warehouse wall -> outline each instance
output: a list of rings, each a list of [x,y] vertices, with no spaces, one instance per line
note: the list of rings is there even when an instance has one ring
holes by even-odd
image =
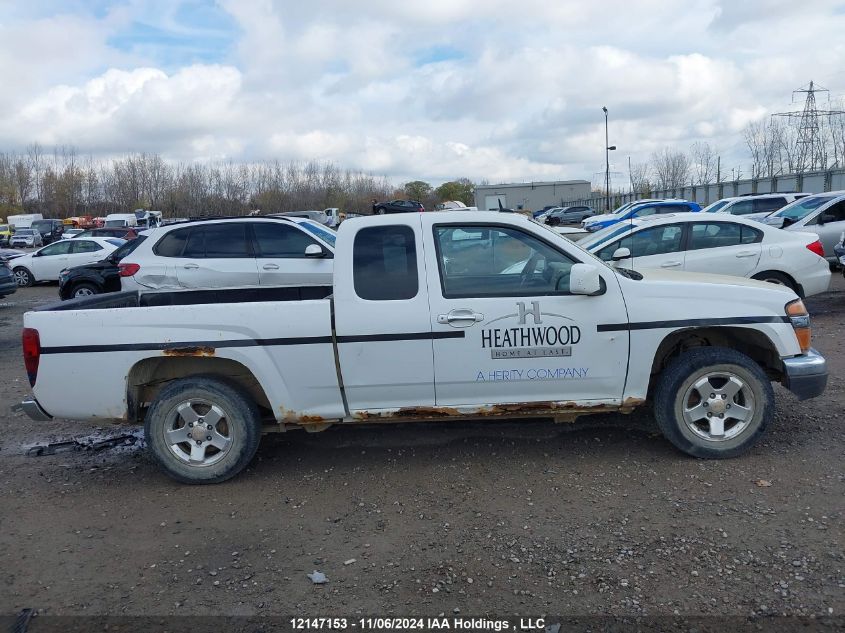
[[[518,184],[480,185],[475,188],[475,204],[481,211],[486,209],[485,201],[490,197],[498,196],[503,198],[503,206],[507,206],[515,209],[520,205],[529,210],[537,210],[549,205],[560,205],[566,200],[577,198],[588,198],[590,194],[590,183],[586,181],[557,181],[553,182],[541,182]]]

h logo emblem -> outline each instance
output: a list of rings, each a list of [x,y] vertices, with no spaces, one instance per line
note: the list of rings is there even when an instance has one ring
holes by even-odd
[[[526,308],[525,302],[517,302],[519,324],[524,325],[529,314],[533,315],[534,324],[541,324],[541,314],[538,300],[531,302],[532,307],[530,310]]]

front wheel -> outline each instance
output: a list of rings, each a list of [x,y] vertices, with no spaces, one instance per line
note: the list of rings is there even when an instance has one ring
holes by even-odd
[[[92,284],[88,283],[80,283],[74,287],[72,295],[73,298],[76,298],[92,296],[101,293],[100,289],[96,286]]]
[[[29,287],[33,285],[34,281],[31,273],[27,269],[22,267],[18,267],[13,270],[13,274],[15,281],[19,287]]]
[[[708,458],[730,458],[741,454],[750,448],[766,430],[774,415],[774,394],[771,383],[762,369],[748,356],[732,349],[715,347],[704,347],[689,350],[672,361],[661,374],[655,394],[654,403],[656,421],[664,436],[679,449],[695,457]]]
[[[174,381],[163,388],[148,411],[145,421],[145,439],[154,456],[165,473],[182,483],[193,484],[219,483],[237,475],[250,463],[258,447],[261,433],[261,420],[258,408],[250,396],[237,386],[213,376],[194,376]]]

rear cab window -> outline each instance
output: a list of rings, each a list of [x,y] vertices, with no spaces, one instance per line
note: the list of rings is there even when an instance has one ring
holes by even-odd
[[[362,299],[376,301],[408,300],[416,297],[419,291],[416,239],[411,227],[399,225],[362,228],[355,236],[353,247],[353,282],[356,295]]]

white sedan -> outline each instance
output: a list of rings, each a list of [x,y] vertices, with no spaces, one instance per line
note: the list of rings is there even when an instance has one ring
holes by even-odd
[[[99,261],[123,244],[125,240],[114,238],[78,238],[70,240],[60,240],[31,253],[15,258],[11,263],[15,280],[18,286],[30,286],[34,283],[44,281],[58,281],[59,273],[63,269]]]
[[[831,276],[822,246],[816,234],[787,231],[735,216],[715,214],[681,213],[656,216],[612,225],[578,242],[580,246],[606,262],[628,269],[660,269],[739,276],[786,285],[803,297],[827,291]]]

